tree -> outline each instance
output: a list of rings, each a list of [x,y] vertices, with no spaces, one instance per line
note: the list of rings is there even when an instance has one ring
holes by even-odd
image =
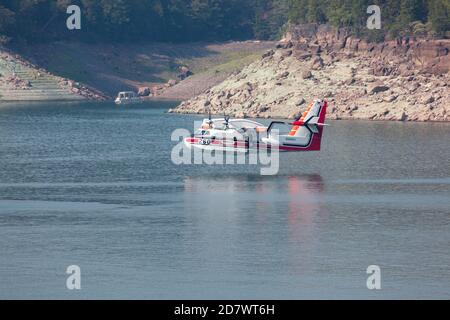
[[[443,36],[450,28],[450,0],[430,0],[430,11],[429,18],[431,25],[433,29],[438,35]]]
[[[280,33],[289,19],[288,15],[291,9],[290,9],[293,4],[293,0],[275,0],[271,1],[261,0],[255,0],[255,10],[253,26],[253,33],[257,38],[264,39],[272,39],[280,36]]]
[[[325,6],[322,0],[308,0],[307,7],[307,17],[306,15],[307,22],[314,23],[323,23],[327,22],[327,17],[325,13]]]
[[[289,20],[293,23],[301,24],[307,22],[308,10],[308,0],[290,0],[289,3],[289,11],[288,16]]]
[[[450,0],[0,0],[0,34],[13,39],[38,42],[65,39],[73,39],[85,41],[185,41],[245,39],[253,38],[268,39],[279,37],[287,22],[295,24],[316,23],[348,28],[358,35],[371,39],[382,39],[385,35],[396,36],[403,34],[426,35],[431,29],[437,36],[445,36],[450,27],[449,22]],[[69,4],[78,4],[82,10],[82,30],[70,33],[65,27],[66,9]],[[382,10],[382,30],[370,30],[366,29],[367,7],[372,4],[379,5]]]

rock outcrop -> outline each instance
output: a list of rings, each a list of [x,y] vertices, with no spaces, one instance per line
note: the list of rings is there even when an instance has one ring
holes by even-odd
[[[234,74],[218,85],[198,96],[183,103],[172,112],[185,113],[203,113],[228,114],[232,116],[239,116],[270,118],[292,118],[314,98],[326,98],[330,103],[329,114],[332,119],[394,120],[403,121],[450,121],[450,108],[447,103],[450,99],[449,78],[450,61],[449,48],[450,40],[432,40],[398,39],[378,44],[372,44],[352,37],[344,30],[334,31],[328,27],[313,25],[292,28],[274,50],[270,50],[262,55],[261,59],[244,68],[241,72]]]
[[[181,66],[180,68],[179,66],[179,72],[177,76],[179,80],[183,80],[187,78],[193,74],[189,68],[185,66]]]
[[[149,96],[151,92],[150,88],[148,87],[139,87],[138,90],[138,95],[142,97]]]

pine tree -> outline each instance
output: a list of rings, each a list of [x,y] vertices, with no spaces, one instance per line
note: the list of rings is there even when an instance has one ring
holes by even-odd
[[[334,26],[349,28],[359,36],[380,39],[386,34],[393,36],[404,34],[426,35],[432,29],[437,36],[445,36],[450,28],[449,22],[450,0],[0,0],[0,34],[15,39],[23,39],[29,41],[42,41],[71,38],[76,39],[102,41],[130,40],[163,41],[184,41],[246,39],[254,37],[267,39],[277,37],[288,21],[295,24],[314,23],[327,23]],[[65,9],[69,3],[82,6],[83,18],[83,29],[79,32],[69,34],[63,26],[66,18]],[[370,31],[366,29],[367,7],[372,4],[381,6],[382,12],[382,30]]]
[[[428,18],[431,23],[433,29],[439,36],[443,36],[450,28],[450,0],[430,0],[429,16]]]
[[[308,0],[290,0],[288,9],[289,7],[288,17],[291,22],[300,24],[305,23],[307,22],[308,8]]]
[[[314,23],[324,23],[327,21],[324,8],[325,8],[324,3],[320,0],[308,0],[307,9],[307,22]]]

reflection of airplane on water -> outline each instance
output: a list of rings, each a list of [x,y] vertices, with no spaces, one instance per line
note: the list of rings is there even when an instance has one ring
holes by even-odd
[[[321,175],[289,175],[283,176],[281,175],[270,177],[258,175],[240,175],[240,174],[224,176],[211,174],[207,175],[186,177],[184,181],[185,192],[192,193],[236,192],[243,191],[255,191],[258,193],[268,193],[282,190],[284,194],[297,194],[302,191],[308,194],[321,193],[324,191],[323,181]]]
[[[294,208],[302,210],[302,208],[310,208],[310,205],[314,205],[314,198],[324,192],[324,184],[320,175],[312,175],[298,176],[294,175],[270,177],[257,175],[218,176],[212,175],[210,176],[188,177],[184,180],[184,188],[189,200],[194,199],[196,194],[203,199],[202,204],[206,203],[209,198],[214,198],[213,201],[224,201],[230,205],[230,201],[234,203],[251,199],[274,203],[280,201],[285,204],[289,204],[290,208]],[[263,195],[262,199],[258,199],[257,195]]]
[[[293,122],[289,123],[278,121],[274,121],[267,127],[260,123],[245,119],[230,119],[228,116],[223,119],[212,119],[210,114],[209,118],[204,120],[202,126],[190,137],[184,140],[185,144],[190,148],[209,150],[214,150],[246,152],[250,150],[257,150],[261,148],[276,149],[280,151],[320,151],[321,147],[321,142],[325,121],[327,105],[327,101],[315,100],[301,116]]]
[[[322,197],[325,190],[325,182],[320,175],[291,175],[271,177],[256,175],[207,175],[191,177],[186,177],[184,181],[184,208],[190,208],[184,213],[189,215],[195,226],[196,236],[215,242],[216,251],[218,246],[228,253],[228,259],[237,259],[245,256],[249,249],[272,246],[274,240],[282,251],[278,253],[283,262],[285,268],[299,273],[311,267],[312,248],[317,244],[317,219],[323,219],[328,209],[323,204]],[[262,261],[266,261],[268,257],[262,257]]]
[[[305,179],[299,179],[299,177],[293,176],[289,177],[287,191],[291,200],[289,202],[289,220],[291,224],[295,224],[295,221],[300,218],[302,223],[309,223],[314,215],[315,215],[320,208],[316,198],[319,195],[324,192],[324,186],[322,178],[317,175],[309,176]]]

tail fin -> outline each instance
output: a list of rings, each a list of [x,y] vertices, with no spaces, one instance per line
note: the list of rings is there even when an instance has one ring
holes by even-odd
[[[308,119],[312,113],[313,107],[314,109],[315,103],[317,101],[313,101],[306,110],[306,111],[303,112],[301,116],[294,121],[293,126],[289,134],[289,136],[296,136],[300,127],[303,126],[306,121],[306,119]]]
[[[316,101],[313,101],[308,107],[302,114],[300,118],[296,119],[296,121],[299,121],[304,123],[311,113],[312,110],[314,106]]]
[[[308,151],[321,151],[321,145],[326,116],[326,114],[328,103],[327,101],[316,100],[316,105],[314,106],[319,106],[317,109],[311,110],[315,112],[310,115],[312,117],[307,124],[307,125],[313,133],[312,141]]]
[[[315,100],[310,107],[305,113],[305,115],[300,121],[304,123],[305,124],[322,124],[322,126],[325,122],[326,113],[327,105],[328,105],[327,101],[317,100]]]
[[[301,118],[293,123],[293,126],[289,135],[291,137],[304,137],[309,142],[303,151],[320,151],[321,147],[321,143],[326,116],[326,112],[328,104],[327,101],[315,100],[303,114]]]

